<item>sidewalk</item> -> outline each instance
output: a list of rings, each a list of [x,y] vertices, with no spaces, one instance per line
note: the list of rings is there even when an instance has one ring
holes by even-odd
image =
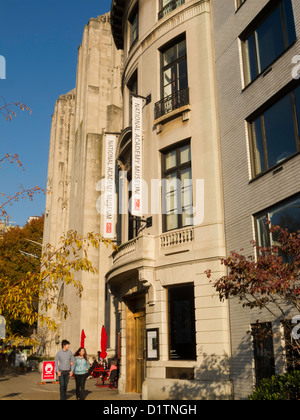
[[[60,400],[59,389],[59,384],[55,384],[37,385],[41,380],[41,375],[37,372],[29,372],[31,373],[19,374],[7,374],[3,376],[0,376],[0,400]],[[104,400],[109,401],[120,400],[118,401],[127,400],[125,401],[133,400],[140,401],[141,399],[140,394],[118,394],[118,390],[113,390],[106,388],[101,388],[96,386],[97,379],[91,379],[86,381],[86,400]],[[71,378],[69,382],[67,397],[68,400],[76,400],[75,385],[75,379]]]

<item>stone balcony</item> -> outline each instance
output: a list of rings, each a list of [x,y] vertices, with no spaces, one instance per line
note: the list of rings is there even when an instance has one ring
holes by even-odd
[[[166,249],[174,246],[178,246],[186,244],[193,242],[194,238],[194,227],[188,227],[190,228],[186,228],[174,231],[169,232],[161,235],[160,238],[160,245],[162,249]]]
[[[165,233],[157,236],[149,235],[141,235],[119,246],[118,250],[111,255],[111,267],[107,275],[107,281],[113,284],[118,283],[124,279],[129,277],[137,273],[140,278],[145,276],[145,270],[154,270],[159,265],[164,264],[168,264],[166,257],[168,253],[181,252],[184,250],[190,250],[193,248],[195,235],[193,226]]]
[[[124,278],[130,276],[134,272],[139,272],[145,268],[154,269],[155,263],[155,237],[150,235],[142,235],[127,242],[119,246],[118,250],[113,253],[111,257],[111,268],[107,275],[107,281],[112,284],[118,282]]]
[[[162,286],[171,284],[174,277],[174,268],[181,280],[184,281],[184,273],[185,267],[197,264],[197,270],[202,272],[209,267],[211,263],[215,261],[219,264],[219,258],[226,256],[223,238],[223,226],[220,222],[219,224],[210,224],[198,226],[191,226],[157,235],[141,235],[119,246],[118,250],[113,253],[110,258],[110,268],[106,275],[106,280],[110,287],[114,289],[114,293],[124,294],[126,287],[135,293],[142,290],[147,290],[148,305],[154,305],[157,300],[156,292],[157,282],[160,282]]]

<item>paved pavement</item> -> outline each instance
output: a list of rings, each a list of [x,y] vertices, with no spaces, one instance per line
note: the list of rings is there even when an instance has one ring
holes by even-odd
[[[38,385],[42,378],[39,372],[31,372],[23,374],[9,373],[3,376],[0,376],[0,400],[52,400],[59,400],[59,384],[54,384]],[[129,400],[134,400],[138,401],[142,399],[139,394],[119,394],[117,390],[113,390],[106,388],[100,388],[96,386],[97,379],[91,379],[86,381],[86,400],[100,400],[104,401]],[[69,382],[67,397],[68,400],[76,400],[75,385],[75,379],[71,378]]]

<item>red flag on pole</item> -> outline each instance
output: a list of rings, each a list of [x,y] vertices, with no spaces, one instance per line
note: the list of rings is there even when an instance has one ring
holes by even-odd
[[[81,335],[81,342],[80,347],[84,348],[85,340],[86,336],[84,330],[82,330]]]
[[[102,326],[101,335],[101,350],[100,357],[103,359],[105,359],[107,355],[106,351],[107,347],[107,334],[104,325]]]

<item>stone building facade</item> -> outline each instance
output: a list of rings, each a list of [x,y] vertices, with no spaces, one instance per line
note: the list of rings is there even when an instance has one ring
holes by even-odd
[[[230,398],[232,393],[229,372],[230,347],[227,303],[220,303],[203,271],[211,267],[217,277],[225,274],[218,259],[225,255],[224,220],[218,127],[211,8],[210,1],[194,0],[166,2],[142,0],[117,0],[112,3],[111,20],[116,47],[124,51],[124,70],[122,78],[123,102],[123,127],[117,143],[118,170],[127,173],[124,186],[119,194],[119,202],[130,202],[129,182],[132,178],[133,149],[132,144],[132,97],[143,97],[143,156],[144,202],[148,201],[148,209],[144,208],[142,220],[132,218],[129,211],[119,217],[117,228],[120,244],[118,251],[113,254],[110,269],[106,275],[107,283],[119,302],[121,321],[121,364],[119,386],[122,392],[140,392],[145,399],[175,399]],[[174,180],[175,177],[183,182],[178,186],[156,187],[151,180]],[[146,225],[148,217],[152,217],[152,226]],[[184,186],[184,179],[190,181]]]
[[[48,191],[45,214],[44,243],[57,244],[62,234],[72,229],[83,235],[89,232],[100,233],[101,219],[96,206],[100,194],[97,190],[97,185],[104,175],[103,144],[104,133],[109,130],[120,131],[122,116],[121,75],[123,62],[122,53],[117,51],[114,45],[110,27],[110,15],[106,14],[95,19],[91,19],[84,30],[82,43],[78,50],[78,59],[76,88],[69,93],[60,97],[56,103],[52,121],[49,158],[48,181]],[[96,276],[89,273],[78,273],[76,278],[82,282],[84,289],[82,300],[76,296],[72,286],[62,286],[59,297],[68,307],[72,315],[68,320],[58,319],[59,329],[51,341],[48,353],[53,355],[59,347],[62,339],[67,338],[71,343],[73,349],[80,344],[81,329],[85,330],[88,354],[96,354],[100,347],[101,326],[105,324],[108,335],[108,346],[111,354],[116,355],[116,321],[114,301],[107,292],[105,285],[105,274],[109,266],[109,251],[103,243],[99,249],[91,251],[89,257],[99,272]]]
[[[296,0],[113,0],[110,14],[91,20],[85,28],[82,45],[79,49],[76,88],[58,99],[52,121],[49,162],[48,189],[53,193],[47,196],[44,242],[57,243],[62,232],[72,229],[82,233],[94,231],[104,234],[104,217],[97,210],[104,197],[99,181],[105,178],[106,135],[116,135],[116,213],[113,223],[114,239],[119,247],[114,253],[104,247],[90,255],[99,272],[97,276],[84,274],[80,277],[85,289],[83,298],[79,301],[70,290],[62,288],[60,298],[69,306],[72,316],[68,321],[59,320],[58,336],[79,343],[81,329],[85,330],[89,355],[99,350],[101,325],[108,330],[110,354],[120,353],[119,392],[140,393],[143,399],[246,399],[260,377],[289,370],[286,337],[282,323],[265,312],[249,311],[233,300],[221,303],[204,271],[210,269],[215,280],[226,274],[219,258],[241,249],[247,255],[253,254],[252,239],[265,246],[273,242],[264,226],[265,217],[292,229],[299,229],[300,189],[299,179],[300,125],[299,49],[300,7]],[[143,212],[139,216],[133,215],[133,185],[136,154],[134,147],[134,104],[137,100],[142,104],[142,138],[141,145],[143,189]],[[272,334],[260,348],[250,333],[257,320]]]

